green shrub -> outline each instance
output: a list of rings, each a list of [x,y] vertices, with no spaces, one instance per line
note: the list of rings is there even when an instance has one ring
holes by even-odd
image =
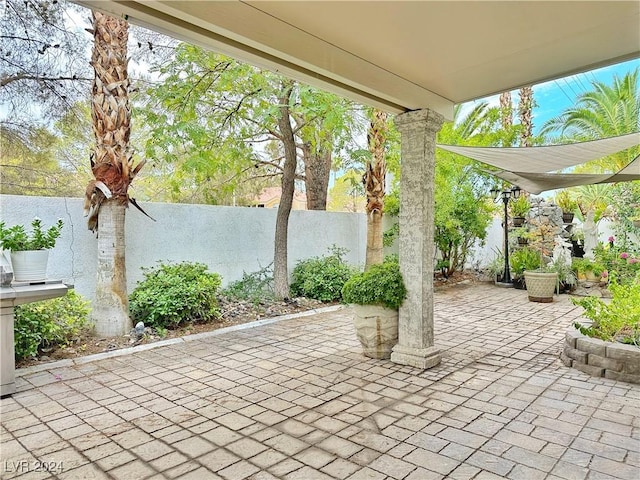
[[[221,284],[221,278],[218,274],[206,272],[208,266],[198,263],[183,262],[175,264],[161,264],[155,268],[143,268],[145,279],[139,282],[130,296],[130,314],[134,323],[141,321],[147,326],[153,327],[174,328],[181,324],[189,322],[208,322],[218,317],[217,303],[217,292]]]
[[[14,326],[15,356],[17,360],[36,356],[40,348],[67,344],[84,330],[91,328],[88,317],[90,310],[90,303],[71,289],[65,296],[59,298],[26,304],[15,307],[15,322]]]
[[[271,300],[274,298],[273,275],[271,265],[261,269],[256,272],[247,274],[243,271],[242,279],[231,283],[223,292],[224,295],[234,300],[246,300],[251,302],[257,304],[264,300]]]
[[[612,273],[608,287],[612,297],[610,301],[606,302],[599,298],[590,296],[582,299],[572,299],[573,303],[584,308],[583,316],[593,321],[591,326],[585,326],[576,321],[573,325],[585,335],[608,341],[619,341],[640,346],[640,274],[636,277],[634,281],[626,285],[619,284],[616,275]]]
[[[345,303],[351,303],[363,305],[381,305],[391,309],[398,309],[406,297],[406,290],[399,267],[399,263],[392,261],[386,261],[382,264],[372,266],[366,271],[352,276],[345,284],[342,290],[342,298]]]
[[[292,295],[316,299],[325,302],[341,300],[341,290],[345,283],[354,274],[354,269],[343,261],[342,257],[347,251],[334,246],[329,249],[330,253],[328,256],[310,258],[297,263],[292,273],[293,281],[290,288]]]

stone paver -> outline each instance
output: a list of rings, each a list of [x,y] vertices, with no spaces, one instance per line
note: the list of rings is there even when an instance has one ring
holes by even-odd
[[[355,336],[347,308],[257,325],[129,353],[17,372],[17,393],[0,401],[0,478],[224,479],[228,480],[317,479],[419,480],[438,479],[640,479],[640,386],[604,378],[595,378],[564,366],[559,358],[567,328],[581,313],[566,297],[556,297],[551,305],[527,302],[526,292],[482,284],[448,289],[435,293],[435,339],[442,352],[442,364],[424,371],[363,357]]]

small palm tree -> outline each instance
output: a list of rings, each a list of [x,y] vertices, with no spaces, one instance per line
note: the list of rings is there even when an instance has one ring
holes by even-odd
[[[385,150],[385,145],[388,127],[387,122],[388,114],[379,110],[373,110],[371,117],[368,138],[371,157],[367,162],[363,182],[365,186],[367,223],[367,238],[365,268],[368,269],[371,265],[383,263],[383,231],[382,222],[385,192],[386,167]]]
[[[129,202],[128,189],[131,182],[142,167],[143,163],[133,166],[133,153],[129,145],[131,112],[129,97],[129,82],[127,68],[128,23],[123,20],[93,11],[94,44],[91,63],[95,72],[92,88],[92,122],[96,144],[91,159],[91,168],[95,178],[87,186],[85,200],[85,215],[89,215],[88,226],[91,231],[99,231],[96,297],[92,315],[96,325],[96,334],[106,336],[122,335],[132,327],[129,317],[125,262],[125,210]]]

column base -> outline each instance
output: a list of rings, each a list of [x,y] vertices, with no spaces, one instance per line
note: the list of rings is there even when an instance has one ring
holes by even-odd
[[[420,348],[406,347],[398,344],[393,347],[391,355],[391,361],[397,364],[411,366],[416,368],[425,369],[431,368],[439,364],[441,360],[440,350],[436,347]]]

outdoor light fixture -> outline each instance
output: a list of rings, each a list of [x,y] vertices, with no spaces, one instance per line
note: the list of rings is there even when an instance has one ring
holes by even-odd
[[[509,287],[513,287],[513,282],[510,273],[509,257],[508,234],[508,208],[507,210],[508,203],[511,198],[516,199],[520,198],[521,190],[518,186],[515,186],[510,189],[504,190],[500,190],[497,188],[492,188],[490,191],[495,202],[500,198],[504,205],[504,256],[505,256],[503,273],[501,281],[496,283],[502,286]]]

